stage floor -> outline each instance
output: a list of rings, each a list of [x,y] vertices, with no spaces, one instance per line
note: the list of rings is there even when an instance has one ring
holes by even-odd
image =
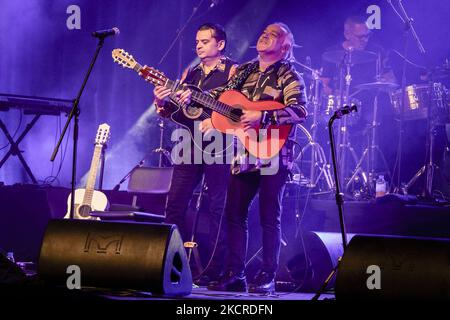
[[[248,301],[257,300],[274,301],[297,300],[310,300],[314,297],[315,293],[289,292],[276,292],[272,295],[266,295],[249,293],[237,292],[213,291],[209,290],[204,287],[195,287],[190,295],[182,297],[160,296],[155,296],[142,292],[128,292],[101,294],[104,298],[115,300],[131,300],[129,301],[137,300],[141,301],[164,300],[218,300],[216,301],[225,300],[243,300]],[[325,293],[320,295],[319,300],[333,300],[335,294]]]

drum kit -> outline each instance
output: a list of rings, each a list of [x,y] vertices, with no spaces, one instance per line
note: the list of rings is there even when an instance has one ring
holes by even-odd
[[[433,133],[435,125],[450,122],[450,92],[441,82],[437,82],[435,77],[429,83],[408,85],[402,91],[398,84],[383,80],[381,76],[381,56],[373,52],[361,50],[337,50],[325,52],[322,56],[322,60],[335,64],[339,70],[339,89],[333,94],[325,94],[319,72],[304,64],[297,62],[302,68],[306,69],[312,80],[309,86],[309,106],[311,123],[308,129],[306,125],[299,125],[299,132],[306,137],[306,144],[299,154],[295,163],[304,186],[320,193],[332,192],[334,188],[334,182],[324,148],[318,143],[320,139],[318,129],[325,127],[329,119],[338,108],[353,103],[360,107],[362,102],[354,98],[358,92],[369,92],[374,101],[370,106],[364,105],[363,112],[370,108],[370,123],[366,123],[367,143],[359,158],[351,142],[348,127],[363,120],[361,115],[345,117],[338,121],[337,129],[335,133],[340,183],[345,193],[354,199],[370,199],[375,197],[375,183],[379,173],[392,177],[389,166],[377,141],[380,111],[379,100],[382,94],[387,95],[391,104],[392,110],[398,121],[408,121],[419,120],[426,121],[429,135],[427,143],[427,162],[407,184],[405,192],[412,186],[421,175],[425,175],[426,192],[431,195],[435,165],[432,156],[434,145]],[[350,89],[352,82],[352,67],[357,64],[376,63],[376,75],[374,81],[352,86],[356,91],[351,94]],[[441,77],[449,77],[448,67],[445,72],[440,68],[432,73]],[[310,160],[310,166],[305,169],[304,164]],[[349,162],[348,157],[354,161],[354,168]],[[307,153],[311,158],[305,160]],[[322,139],[323,144],[329,144]]]

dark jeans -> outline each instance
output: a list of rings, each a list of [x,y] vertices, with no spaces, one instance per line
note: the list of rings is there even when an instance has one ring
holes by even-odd
[[[288,170],[284,167],[280,167],[278,173],[274,175],[262,175],[258,172],[246,173],[231,176],[228,191],[225,213],[227,224],[228,256],[228,269],[238,273],[244,272],[248,241],[248,208],[259,189],[259,195],[260,221],[262,229],[263,256],[262,263],[262,271],[274,273],[278,270],[281,239],[281,222],[282,200],[285,185],[288,174]]]
[[[225,205],[226,193],[230,171],[230,166],[225,164],[214,164],[210,165],[200,164],[183,164],[179,165],[175,165],[172,178],[171,187],[168,196],[166,207],[166,223],[178,225],[183,241],[190,241],[192,230],[188,230],[185,221],[187,209],[196,187],[201,181],[202,175],[205,174],[205,181],[208,189],[207,194],[209,205],[209,241],[208,245],[210,249],[214,248],[219,233],[219,238],[216,250],[214,256],[206,273],[215,276],[222,271],[225,255],[226,243],[224,239],[224,231],[225,219],[222,218]],[[220,222],[221,226],[219,231]]]

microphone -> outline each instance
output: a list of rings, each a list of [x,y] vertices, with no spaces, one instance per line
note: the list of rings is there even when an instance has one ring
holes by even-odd
[[[354,104],[352,104],[352,106],[345,105],[345,106],[335,111],[334,116],[333,114],[332,119],[339,119],[343,117],[343,116],[351,113],[352,112],[357,112],[357,106]]]
[[[115,28],[109,29],[96,31],[92,32],[92,36],[98,38],[105,38],[109,36],[119,35],[120,31],[117,27],[113,27]]]
[[[218,5],[220,1],[221,0],[212,0],[210,5],[209,7],[210,9]]]

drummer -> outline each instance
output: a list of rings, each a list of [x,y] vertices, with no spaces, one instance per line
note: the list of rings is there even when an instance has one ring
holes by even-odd
[[[336,95],[340,94],[339,68],[349,51],[351,51],[351,67],[350,71],[351,77],[350,91],[349,93],[351,97],[356,91],[355,87],[361,84],[377,82],[396,83],[394,74],[388,62],[387,56],[384,49],[370,40],[372,33],[366,23],[366,17],[362,16],[350,16],[345,20],[344,27],[344,40],[334,46],[327,48],[323,56],[322,71],[323,91],[325,95]],[[364,100],[363,104],[371,104],[366,97],[368,92],[356,95],[355,98]],[[345,82],[342,78],[342,88],[345,93]],[[343,65],[343,75],[345,76],[346,69]],[[365,114],[364,117],[369,119],[370,115]]]
[[[328,61],[324,60],[322,64],[322,79],[324,87],[324,92],[326,95],[335,94],[335,90],[339,90],[339,64],[341,64],[345,52],[353,51],[351,62],[352,62],[351,73],[352,79],[350,93],[354,92],[353,88],[360,84],[381,81],[392,83],[396,82],[394,74],[388,63],[386,54],[384,49],[370,40],[372,34],[366,23],[366,17],[362,16],[350,16],[345,20],[344,27],[344,40],[340,43],[328,48],[325,53],[328,53]],[[379,75],[379,79],[376,78],[378,70]],[[379,67],[377,67],[377,60],[379,60]],[[343,83],[344,88],[346,83]]]

